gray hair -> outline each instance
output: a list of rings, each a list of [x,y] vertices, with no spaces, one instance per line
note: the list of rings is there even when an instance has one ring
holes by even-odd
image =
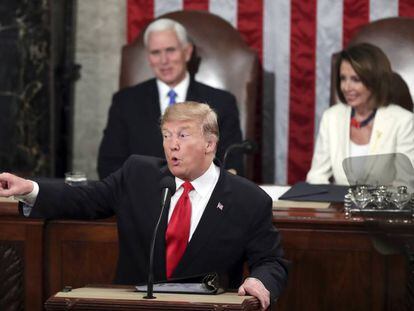
[[[168,30],[173,30],[176,34],[179,40],[182,45],[185,45],[189,43],[189,41],[185,27],[181,24],[174,20],[166,18],[162,18],[156,20],[149,24],[145,31],[144,36],[144,44],[147,48],[148,43],[148,39],[151,32],[158,32]]]

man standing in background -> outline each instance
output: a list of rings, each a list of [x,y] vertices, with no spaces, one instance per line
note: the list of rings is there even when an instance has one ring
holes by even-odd
[[[147,28],[144,35],[144,41],[150,66],[154,72],[155,78],[119,91],[113,97],[113,101],[109,113],[108,121],[99,150],[98,161],[98,173],[100,178],[104,178],[121,167],[130,154],[136,154],[163,157],[162,138],[159,129],[159,119],[169,105],[188,100],[208,103],[218,114],[220,133],[220,138],[216,156],[222,161],[225,151],[230,145],[241,142],[241,131],[238,111],[235,97],[229,93],[197,82],[188,73],[187,64],[192,55],[193,47],[188,38],[185,28],[176,21],[169,19],[160,19],[151,23]],[[242,155],[235,153],[228,156],[226,168],[233,169],[239,174],[243,174]]]

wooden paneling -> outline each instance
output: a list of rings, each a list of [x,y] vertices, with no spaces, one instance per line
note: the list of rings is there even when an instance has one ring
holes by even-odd
[[[1,282],[0,287],[0,302],[1,310],[21,310],[23,307],[26,310],[42,310],[42,304],[46,298],[43,294],[43,259],[42,255],[43,251],[43,220],[30,220],[22,218],[12,217],[0,217],[0,278]]]
[[[111,284],[115,276],[116,265],[118,254],[117,228],[114,220],[108,220],[106,221],[52,221],[48,223],[46,230],[46,242],[47,248],[46,255],[46,259],[48,263],[46,291],[48,297],[60,290],[65,286],[72,286],[73,288],[82,287],[88,284]]]
[[[286,257],[292,261],[291,272],[288,288],[279,302],[279,308],[285,310],[382,310],[386,297],[385,286],[385,262],[381,255],[375,252],[366,234],[362,233],[348,233],[328,231],[324,232],[314,232],[308,230],[294,231],[281,229],[284,239],[284,246],[286,253]],[[300,240],[305,241],[304,245],[296,242]]]
[[[385,255],[378,247],[378,243],[389,243],[380,237],[385,234],[388,227],[368,226],[361,218],[346,219],[341,211],[334,207],[327,210],[321,211],[293,209],[275,212],[274,223],[281,232],[286,256],[291,262],[291,269],[287,288],[277,304],[279,310],[403,310],[406,296],[407,270],[407,259],[401,254],[403,250],[388,244],[394,251]],[[401,232],[412,232],[412,225],[403,225],[398,227]],[[395,239],[400,241],[404,239],[396,233]],[[414,232],[409,235],[414,236]]]
[[[323,210],[315,210],[291,208],[274,212],[274,224],[282,232],[282,242],[287,257],[292,263],[287,288],[277,303],[277,310],[405,310],[407,299],[406,283],[408,278],[407,247],[413,246],[414,232],[412,223],[395,223],[367,222],[359,218],[346,219],[339,206]],[[0,253],[6,248],[12,250],[7,253],[18,257],[23,268],[23,278],[18,276],[16,280],[22,280],[20,287],[25,294],[20,295],[18,290],[14,292],[14,300],[25,299],[20,305],[25,305],[27,310],[42,310],[42,302],[65,286],[82,287],[88,284],[110,284],[114,278],[118,253],[117,230],[115,219],[99,221],[72,221],[66,220],[45,222],[41,220],[32,220],[19,216],[0,216]],[[4,275],[4,268],[0,264],[0,275]]]

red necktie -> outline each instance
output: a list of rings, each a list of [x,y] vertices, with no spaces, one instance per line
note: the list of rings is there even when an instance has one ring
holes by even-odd
[[[177,202],[167,228],[166,235],[166,268],[167,278],[170,278],[173,272],[184,253],[188,243],[190,230],[191,212],[191,202],[188,193],[194,189],[190,182],[186,181],[182,186],[184,189],[182,194]]]

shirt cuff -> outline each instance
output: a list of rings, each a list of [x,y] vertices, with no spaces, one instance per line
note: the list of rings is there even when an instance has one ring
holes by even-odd
[[[15,199],[31,207],[33,207],[37,198],[39,191],[39,186],[37,182],[31,181],[33,184],[33,189],[30,193],[23,195],[14,196]]]

